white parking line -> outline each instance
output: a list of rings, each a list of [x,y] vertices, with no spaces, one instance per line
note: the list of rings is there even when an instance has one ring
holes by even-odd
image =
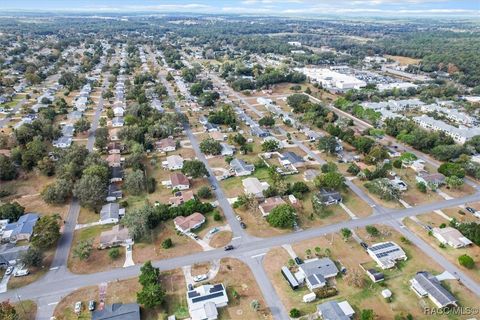
[[[50,270],[55,270],[59,269],[58,265],[57,267],[51,267]]]
[[[259,254],[251,256],[251,258],[255,258],[260,257],[266,255],[266,253],[263,253]]]
[[[58,300],[57,302],[53,302],[48,304],[50,306],[51,305],[55,305],[59,303]]]
[[[236,236],[238,237],[233,237],[232,240],[240,239],[242,237],[240,236]]]

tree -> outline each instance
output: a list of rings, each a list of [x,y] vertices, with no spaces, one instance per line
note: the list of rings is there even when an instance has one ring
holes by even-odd
[[[208,177],[209,173],[203,162],[199,160],[185,160],[183,164],[182,173],[193,178],[198,178],[206,176]]]
[[[221,152],[222,148],[221,144],[217,141],[211,138],[207,138],[200,143],[200,148],[201,152],[207,155],[219,155]]]
[[[73,191],[73,195],[79,199],[81,205],[88,208],[93,209],[97,208],[103,204],[107,195],[108,190],[107,186],[102,178],[96,175],[83,175],[81,179],[75,184]]]
[[[153,227],[152,220],[154,219],[155,211],[151,206],[146,205],[142,207],[131,211],[121,219],[122,224],[128,228],[130,235],[134,240],[137,240],[148,237],[150,228]]]
[[[91,126],[90,122],[85,118],[82,117],[74,124],[75,132],[85,132],[89,130]]]
[[[321,168],[322,173],[335,172],[338,170],[337,165],[334,163],[330,161],[328,161],[328,162],[322,165]]]
[[[32,246],[28,248],[28,250],[22,253],[20,258],[21,262],[22,263],[29,267],[38,267],[42,265],[44,254],[43,256],[43,251],[38,248]]]
[[[93,241],[91,240],[81,240],[83,241],[79,241],[73,250],[73,256],[77,258],[82,261],[86,260],[90,257],[91,253],[93,250]]]
[[[15,167],[13,162],[10,158],[3,155],[0,155],[0,180],[7,181],[15,179],[17,175],[17,171]]]
[[[7,320],[17,320],[19,319],[19,315],[18,315],[16,310],[14,306],[7,300],[0,303],[0,319]]]
[[[119,258],[120,254],[120,250],[117,248],[111,248],[109,251],[109,257],[113,260],[115,260]]]
[[[275,119],[271,116],[266,116],[262,118],[261,118],[258,123],[261,126],[272,127],[275,123]]]
[[[380,234],[379,230],[374,226],[370,225],[367,225],[365,228],[368,234],[374,237],[378,237]]]
[[[278,140],[270,139],[263,142],[261,147],[262,149],[262,151],[268,152],[272,152],[278,150],[280,147]]]
[[[71,195],[72,183],[71,181],[63,178],[59,178],[56,182],[45,187],[45,189],[41,192],[42,198],[46,203],[53,204],[62,204],[66,202]]]
[[[171,238],[169,238],[165,239],[162,243],[162,248],[164,249],[168,249],[172,247],[173,246],[173,242],[172,242]]]
[[[53,176],[55,173],[55,162],[49,157],[45,157],[39,161],[37,165],[38,168],[43,175],[48,176]]]
[[[365,187],[371,192],[377,195],[382,199],[389,201],[400,199],[401,191],[390,183],[390,181],[386,178],[379,178],[366,183],[365,182]]]
[[[139,281],[142,286],[141,291],[137,292],[137,302],[143,305],[147,308],[153,308],[159,305],[163,302],[165,295],[165,291],[159,282],[159,269],[153,267],[150,261],[147,261],[141,268],[141,273],[139,277]]]
[[[461,164],[457,163],[447,162],[449,163],[442,163],[439,167],[437,172],[441,173],[447,177],[454,176],[458,177],[459,178],[464,178],[465,176],[465,171]]]
[[[464,185],[464,179],[458,177],[454,175],[452,176],[446,177],[445,181],[446,185],[450,187],[450,188],[457,189]]]
[[[60,227],[59,222],[60,218],[56,213],[55,215],[43,216],[38,220],[33,229],[33,234],[30,242],[33,246],[42,250],[48,249],[54,246],[57,242],[61,236],[60,231]]]
[[[288,105],[292,108],[294,112],[300,112],[304,111],[304,105],[309,101],[309,97],[304,94],[298,93],[300,94],[293,94],[287,97],[287,101]]]
[[[363,309],[361,312],[360,316],[360,320],[373,320],[375,319],[375,315],[373,310],[371,309]]]
[[[212,197],[212,193],[210,188],[207,186],[202,186],[198,191],[197,193],[198,197],[199,197],[203,199],[208,199]]]
[[[352,231],[348,228],[342,228],[341,231],[342,236],[345,241],[349,241],[348,240],[351,236],[352,235]]]
[[[108,129],[106,128],[97,128],[95,132],[95,147],[99,150],[103,150],[107,147],[109,136]]]
[[[130,194],[135,195],[139,195],[145,191],[145,178],[144,174],[142,170],[135,170],[131,172],[130,172],[126,175],[125,182],[124,184],[126,189]]]
[[[317,146],[319,150],[324,151],[328,153],[333,154],[337,152],[337,147],[338,149],[339,144],[337,140],[334,136],[324,136],[319,139],[318,144]]]
[[[343,189],[345,185],[345,178],[341,173],[337,172],[330,172],[323,174],[319,175],[314,179],[314,183],[317,188],[325,188],[337,190],[337,191]]]
[[[20,216],[24,214],[25,210],[26,209],[17,202],[13,202],[11,203],[6,203],[2,205],[0,205],[0,220],[8,219],[10,222],[14,222],[18,220]]]
[[[468,269],[473,269],[475,265],[473,258],[466,254],[464,254],[458,257],[458,261],[460,265],[465,267]]]
[[[291,206],[287,204],[283,204],[278,206],[271,210],[270,214],[267,217],[267,221],[271,226],[284,229],[287,228],[293,228],[296,222],[297,216],[296,218],[296,213],[295,209]]]
[[[293,318],[299,318],[301,314],[300,310],[296,309],[297,308],[292,308],[289,313],[290,317]]]

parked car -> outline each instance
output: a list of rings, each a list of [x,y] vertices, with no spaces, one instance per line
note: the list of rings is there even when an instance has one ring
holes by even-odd
[[[242,229],[246,229],[246,224],[244,222],[240,222],[240,225]]]
[[[242,221],[242,220],[241,216],[237,215],[236,214],[236,218],[238,221]]]
[[[82,307],[82,303],[81,301],[77,301],[75,304],[74,308],[74,312],[77,314],[80,314]]]
[[[297,265],[303,264],[303,260],[301,258],[297,257],[295,257],[294,260]]]
[[[193,285],[192,284],[188,284],[188,290],[191,291],[194,289]]]
[[[228,245],[224,247],[225,251],[229,251],[234,249],[235,248],[231,245]]]
[[[8,275],[12,274],[12,273],[14,269],[14,268],[13,266],[9,266],[6,270],[5,274]]]
[[[216,227],[212,229],[209,231],[209,234],[213,234],[219,231],[220,230]]]
[[[473,214],[477,211],[474,209],[475,208],[470,207],[466,207],[466,210]]]
[[[365,242],[360,242],[360,244],[365,250],[369,247],[368,246]]]
[[[194,281],[197,282],[203,281],[209,278],[208,277],[206,274],[200,274],[202,275],[198,275],[193,278]]]
[[[94,311],[96,306],[96,302],[94,300],[90,300],[88,304],[88,310],[90,311]]]
[[[19,277],[26,276],[29,274],[29,270],[27,269],[20,269],[16,271],[14,275],[15,277]]]

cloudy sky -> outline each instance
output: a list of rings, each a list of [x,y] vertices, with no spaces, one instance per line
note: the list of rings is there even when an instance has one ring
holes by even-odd
[[[174,12],[197,13],[238,14],[311,15],[335,14],[342,15],[388,15],[392,16],[431,15],[457,16],[462,15],[469,16],[480,15],[480,0],[349,0],[240,0],[224,1],[202,0],[74,0],[0,0],[0,11],[18,10],[39,11],[72,11],[107,12]]]

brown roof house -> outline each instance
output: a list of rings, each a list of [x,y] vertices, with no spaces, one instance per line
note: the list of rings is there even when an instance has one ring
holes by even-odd
[[[170,182],[171,188],[181,190],[186,190],[190,188],[190,184],[188,179],[184,174],[180,173],[174,173],[170,175]]]
[[[106,159],[106,160],[108,163],[109,167],[120,167],[121,165],[121,155],[117,153],[113,154],[110,154]]]
[[[156,142],[155,145],[155,149],[159,152],[164,152],[175,151],[176,149],[176,141],[172,138],[169,137],[169,138],[162,139]]]
[[[112,247],[124,245],[132,242],[129,232],[128,228],[122,227],[119,225],[115,225],[111,230],[105,231],[100,234],[100,239],[98,247],[100,249],[104,249]]]
[[[190,200],[194,199],[194,195],[193,191],[188,190],[186,191],[176,193],[174,197],[172,197],[169,199],[169,203],[173,206],[177,206],[182,204]]]
[[[274,208],[280,205],[286,204],[286,203],[282,198],[278,196],[276,196],[272,197],[266,198],[264,202],[259,205],[259,208],[265,218]]]
[[[205,221],[205,217],[200,213],[196,212],[186,217],[180,216],[179,216],[174,219],[174,222],[176,229],[184,233],[186,233],[201,226]]]

